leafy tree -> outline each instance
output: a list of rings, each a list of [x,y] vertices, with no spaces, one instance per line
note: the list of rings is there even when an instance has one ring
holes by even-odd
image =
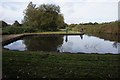
[[[12,24],[15,26],[21,26],[21,25],[17,20]]]
[[[24,13],[25,14],[24,19],[24,23],[30,26],[40,30],[47,31],[54,31],[58,29],[60,27],[58,26],[63,26],[64,24],[64,19],[62,15],[61,13],[60,15],[60,7],[52,4],[43,4],[37,7],[35,7],[37,6],[31,3],[33,2],[30,2],[27,7],[27,8]]]
[[[0,21],[0,28],[3,28],[9,26],[5,21]]]
[[[97,25],[99,23],[95,22],[94,25]]]
[[[66,27],[66,25],[68,24],[64,23],[64,18],[62,14],[59,14],[58,19],[57,17],[58,21],[57,22],[58,28],[62,28],[61,29]]]
[[[32,26],[36,25],[35,24],[35,17],[36,13],[35,15],[36,11],[36,7],[35,9],[36,5],[31,2],[30,2],[27,7],[25,11],[23,13],[25,14],[24,19],[22,22],[27,25]]]

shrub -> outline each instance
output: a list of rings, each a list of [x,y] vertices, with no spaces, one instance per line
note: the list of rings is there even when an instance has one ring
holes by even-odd
[[[14,26],[10,26],[10,27],[3,28],[2,30],[2,34],[18,34],[27,32],[31,33],[29,32],[35,32],[36,30],[32,28],[28,27],[20,27],[16,26],[18,27]]]

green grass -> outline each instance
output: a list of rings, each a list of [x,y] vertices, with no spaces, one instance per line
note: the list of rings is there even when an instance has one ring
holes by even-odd
[[[34,29],[26,26],[7,26],[9,27],[2,28],[2,34],[16,34],[25,33],[30,32],[28,33],[35,32],[36,32]]]
[[[48,32],[33,32],[37,34],[37,33],[40,34],[66,34],[66,32],[65,31],[61,31],[51,32],[46,31]],[[80,32],[74,31],[68,31],[68,34],[80,34]],[[33,34],[33,33],[32,32],[32,34]]]
[[[2,30],[2,34],[10,35],[11,34],[17,34],[30,33],[39,33],[43,34],[41,33],[46,34],[65,34],[66,32],[64,28],[64,30],[52,31],[44,31],[34,30],[33,28],[25,27],[21,26],[21,27],[14,26],[10,26],[10,27],[3,28]],[[81,32],[75,31],[70,31],[72,30],[68,31],[68,33],[73,34],[79,33]]]
[[[105,23],[93,25],[80,25],[82,24],[72,27],[69,28],[72,30],[77,31],[81,29],[82,27],[84,30],[84,32],[89,34],[90,32],[90,34],[93,33],[103,33],[101,34],[105,33],[106,35],[106,33],[111,34],[120,34],[120,29],[118,28],[120,28],[119,24],[120,26],[120,22],[112,22],[108,23]]]
[[[23,52],[13,51],[9,51],[3,50],[3,62],[2,60],[3,68],[3,78],[95,78],[95,79],[97,78],[101,80],[104,79],[102,80],[113,78],[118,78],[120,73],[119,71],[118,73],[119,67],[120,67],[118,63],[119,63],[119,58],[120,56],[116,54],[117,55],[107,54],[68,54],[53,52],[33,52],[27,51]]]

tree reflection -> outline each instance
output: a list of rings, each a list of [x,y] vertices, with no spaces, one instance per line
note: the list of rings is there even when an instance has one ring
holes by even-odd
[[[117,42],[114,42],[113,45],[113,47],[117,48]]]
[[[30,37],[25,37],[24,40],[26,46],[28,50],[33,51],[57,51],[57,47],[62,44],[63,40],[62,36],[48,36],[44,37],[38,36],[28,36]]]
[[[120,47],[120,43],[118,42],[114,42],[113,45],[113,47],[118,48]]]
[[[120,35],[108,34],[97,34],[93,33],[95,34],[91,34],[91,36],[96,36],[103,39],[107,40],[112,41],[120,42],[120,41],[119,37],[120,39]]]

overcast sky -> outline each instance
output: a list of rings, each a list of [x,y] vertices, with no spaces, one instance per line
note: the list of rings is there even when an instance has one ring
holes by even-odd
[[[120,0],[0,0],[0,20],[3,20],[7,22],[8,23],[12,23],[16,20],[18,20],[20,23],[23,19],[23,12],[26,8],[29,2],[31,1],[35,4],[39,5],[44,3],[47,4],[47,3],[52,4],[50,3],[54,4],[59,5],[61,9],[61,13],[64,15],[65,21],[65,22],[69,24],[73,23],[77,23],[94,22],[109,22],[118,20],[118,1]]]

